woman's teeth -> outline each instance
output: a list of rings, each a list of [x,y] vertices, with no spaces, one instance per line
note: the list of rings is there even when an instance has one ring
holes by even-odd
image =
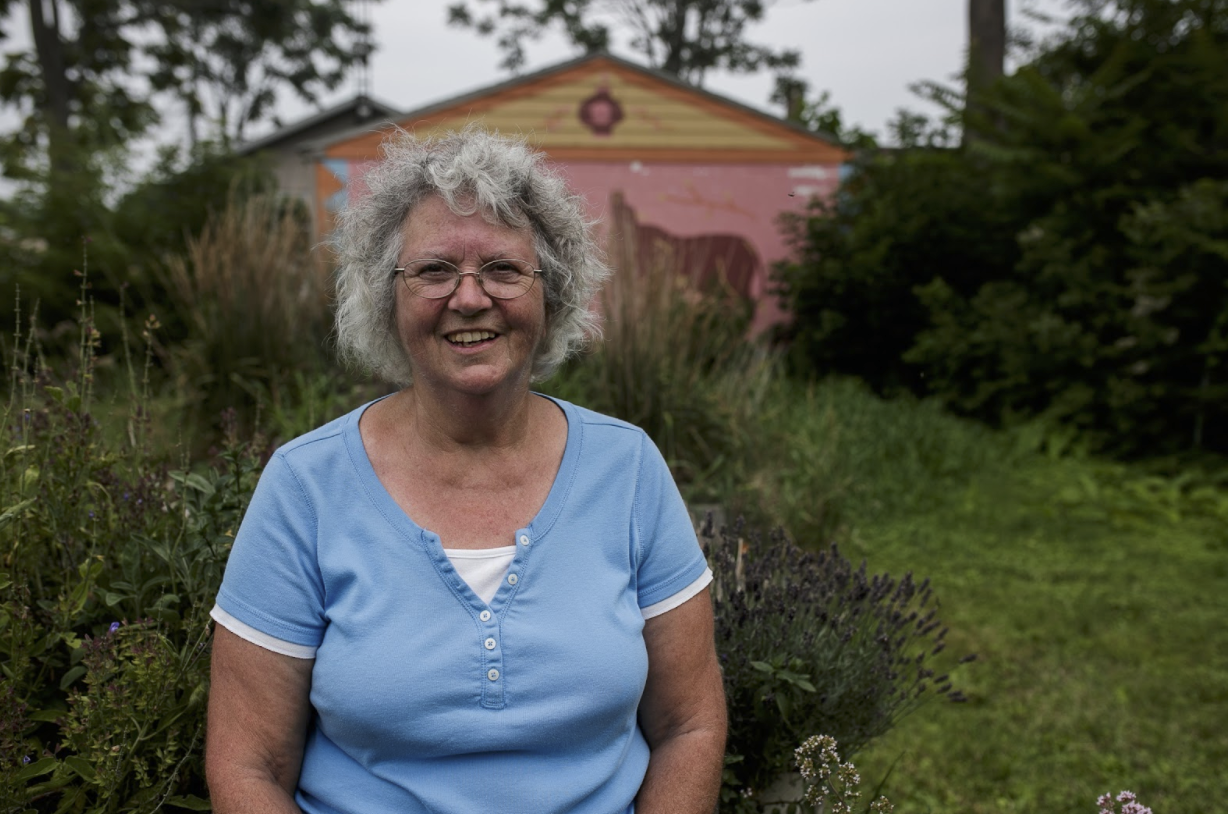
[[[495,333],[488,331],[467,331],[450,335],[448,338],[449,342],[463,346],[470,346],[495,337]]]

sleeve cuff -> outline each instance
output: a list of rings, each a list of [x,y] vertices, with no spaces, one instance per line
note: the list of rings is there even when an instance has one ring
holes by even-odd
[[[214,621],[232,633],[251,643],[276,653],[298,659],[314,659],[317,648],[284,641],[264,633],[242,622],[215,604],[210,614]]]
[[[646,620],[665,613],[681,605],[702,591],[713,579],[713,574],[710,568],[705,568],[704,572],[696,579],[686,587],[669,597],[641,609],[642,617]]]

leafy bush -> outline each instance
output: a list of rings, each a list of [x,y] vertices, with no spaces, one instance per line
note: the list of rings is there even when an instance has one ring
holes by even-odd
[[[933,664],[945,647],[945,634],[928,581],[916,583],[911,576],[867,575],[865,564],[856,569],[835,547],[823,552],[804,552],[778,533],[764,541],[735,528],[714,533],[710,525],[701,534],[715,578],[712,589],[716,612],[716,634],[731,719],[721,798],[721,812],[757,812],[756,794],[793,767],[794,748],[812,732],[829,733],[843,743],[849,756],[885,733],[927,698],[964,701],[946,673],[937,676]]]
[[[955,410],[995,423],[1039,416],[1076,428],[1099,447],[1134,456],[1228,450],[1224,410],[1228,388],[1228,274],[1228,185],[1228,154],[1222,148],[1228,116],[1228,0],[1079,0],[1067,28],[1046,39],[1019,70],[969,99],[938,88],[935,98],[966,123],[962,147],[939,150],[920,144],[864,161],[834,204],[793,225],[798,258],[779,273],[794,314],[792,359],[808,374],[856,374],[884,394],[900,387],[940,397]]]
[[[163,806],[199,809],[205,807],[201,752],[208,679],[209,612],[234,533],[261,465],[254,446],[232,440],[215,464],[189,473],[144,455],[140,442],[119,451],[104,443],[93,417],[93,350],[98,335],[86,322],[79,373],[60,381],[36,360],[19,353],[12,366],[11,393],[2,424],[7,438],[0,464],[0,632],[0,811],[152,811]],[[142,418],[134,397],[133,421]]]
[[[114,334],[123,310],[144,313],[165,303],[165,292],[158,275],[168,255],[182,253],[187,236],[199,234],[206,221],[238,197],[274,189],[275,183],[267,164],[253,157],[238,157],[213,145],[205,145],[185,156],[174,150],[161,150],[159,163],[121,195],[114,182],[131,172],[123,157],[112,152],[76,155],[71,172],[40,172],[37,178],[16,178],[28,182],[0,201],[0,334],[9,337],[14,332],[14,294],[19,285],[23,302],[39,301],[40,319],[55,350],[72,356],[71,337],[63,348],[53,341],[58,328],[75,325],[77,285],[71,270],[82,268],[83,248],[88,248],[98,321],[108,335]],[[167,318],[169,332],[179,338],[183,325]]]

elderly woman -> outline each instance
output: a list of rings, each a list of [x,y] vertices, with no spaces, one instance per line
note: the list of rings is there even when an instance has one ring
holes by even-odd
[[[206,767],[215,812],[475,813],[479,812],[709,814],[715,809],[725,734],[725,709],[707,583],[711,578],[682,501],[659,452],[640,429],[530,390],[580,346],[592,328],[591,300],[606,274],[577,197],[523,144],[471,129],[432,141],[403,136],[385,147],[385,160],[365,177],[370,190],[340,218],[337,332],[344,353],[402,388],[280,448],[266,468],[238,534],[217,599]]]

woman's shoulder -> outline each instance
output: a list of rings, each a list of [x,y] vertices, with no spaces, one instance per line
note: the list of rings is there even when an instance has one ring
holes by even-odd
[[[290,456],[299,457],[299,454],[314,451],[320,451],[319,447],[343,442],[345,434],[352,427],[356,428],[359,418],[366,409],[382,399],[375,399],[359,406],[350,411],[339,416],[316,428],[294,438],[279,446],[274,454],[283,458]]]
[[[569,422],[578,421],[586,428],[591,427],[606,427],[616,430],[622,430],[632,434],[637,437],[645,436],[644,430],[629,422],[553,396],[545,396],[562,408]]]

